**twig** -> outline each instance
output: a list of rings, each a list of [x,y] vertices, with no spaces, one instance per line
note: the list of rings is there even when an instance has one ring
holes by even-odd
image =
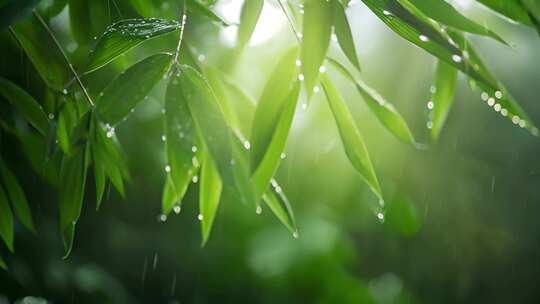
[[[179,63],[178,60],[182,43],[184,30],[187,18],[186,9],[186,0],[184,0],[183,5],[181,20],[181,26],[179,34],[179,38],[175,54],[174,61],[175,63]]]
[[[39,14],[38,12],[34,10],[33,13],[43,26],[51,37],[57,47],[61,53],[65,60],[70,70],[73,74],[76,80],[83,92],[87,100],[91,107],[94,107],[95,105],[83,84],[79,76],[75,70],[69,59],[63,50],[60,44],[56,38],[54,34],[48,26],[47,24]]]

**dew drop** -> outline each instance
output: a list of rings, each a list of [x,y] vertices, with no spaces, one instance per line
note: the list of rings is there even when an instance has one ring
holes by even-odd
[[[202,214],[198,214],[197,218],[199,221],[203,221],[203,215]]]
[[[177,205],[173,207],[173,210],[175,214],[179,214],[181,211],[181,206]]]
[[[305,78],[303,74],[299,74],[298,77],[298,78],[300,81],[304,81],[304,77]]]
[[[512,117],[512,122],[517,125],[520,121],[520,120],[519,116],[515,115]]]
[[[167,136],[163,135],[162,134],[161,139],[164,143],[166,141],[166,137]]]
[[[302,110],[306,110],[307,108],[307,103],[303,103],[301,106]]]
[[[501,115],[506,117],[508,114],[508,110],[504,108],[502,108],[501,111]]]
[[[328,69],[324,66],[322,66],[319,68],[319,72],[321,73],[325,73],[327,70]]]
[[[502,92],[501,91],[497,91],[495,92],[495,96],[497,99],[501,99],[503,96]]]
[[[488,93],[486,92],[482,92],[481,94],[481,98],[483,101],[487,101],[489,97]]]
[[[386,16],[391,16],[392,14],[392,13],[386,10],[383,10],[383,14]]]
[[[171,168],[170,165],[166,165],[165,167],[165,171],[168,173],[171,172]]]
[[[286,158],[286,154],[285,153],[281,153],[280,157],[281,159],[285,159]]]
[[[430,40],[429,39],[428,37],[424,35],[420,35],[419,38],[422,42],[426,42]]]
[[[498,104],[495,104],[493,108],[494,108],[495,111],[498,112],[500,111],[502,107],[501,105],[497,103]]]
[[[295,62],[296,66],[299,67],[302,65],[300,58],[299,60],[298,58]]]
[[[377,219],[378,217],[379,221],[383,222],[385,218],[384,214],[382,212],[378,212],[377,215]]]
[[[55,115],[53,113],[49,113],[48,116],[49,119],[51,120],[55,118]]]
[[[256,214],[259,215],[262,213],[262,208],[259,204],[256,208]]]
[[[198,176],[196,175],[192,177],[192,181],[193,183],[197,183],[198,181]]]
[[[163,214],[162,213],[159,217],[159,221],[161,222],[165,222],[167,219],[167,215]]]
[[[434,104],[433,101],[429,101],[427,104],[427,108],[430,110],[432,110],[434,108]]]
[[[432,129],[433,127],[433,122],[432,121],[428,121],[426,124],[426,126],[428,129]]]
[[[246,140],[247,141],[244,141],[243,145],[246,150],[249,150],[251,147],[250,142]]]
[[[319,92],[320,90],[321,89],[317,86],[316,85],[313,89],[313,91],[315,94]]]
[[[457,63],[460,63],[462,61],[462,57],[458,55],[454,54],[453,56],[452,54],[452,60]]]
[[[491,107],[495,105],[495,101],[494,98],[490,97],[487,102],[490,107]]]
[[[193,145],[191,149],[193,153],[196,153],[197,152],[197,148],[194,144],[194,147]]]
[[[294,231],[293,234],[293,238],[298,239],[299,238],[299,234],[298,231]]]

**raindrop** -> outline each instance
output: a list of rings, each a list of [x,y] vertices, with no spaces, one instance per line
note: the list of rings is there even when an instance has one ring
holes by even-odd
[[[383,14],[386,16],[391,16],[392,14],[392,13],[386,10],[383,10]]]
[[[498,104],[495,104],[493,108],[494,108],[495,111],[498,112],[500,111],[502,107],[501,105],[497,103]]]
[[[429,101],[427,104],[427,108],[430,110],[432,110],[434,108],[434,104],[433,101]]]
[[[316,85],[313,89],[313,91],[315,94],[319,92],[320,90],[321,89],[317,86]]]
[[[166,165],[165,167],[165,171],[168,173],[171,172],[171,168],[170,165]]]
[[[307,103],[303,103],[301,106],[302,110],[306,110],[307,108]]]
[[[490,107],[494,106],[495,102],[494,98],[490,97],[487,102]]]
[[[181,206],[177,205],[173,207],[173,210],[175,214],[179,214],[181,211]]]
[[[295,35],[300,39],[303,37],[302,33],[299,32]]]
[[[192,163],[194,167],[199,167],[199,165],[200,165],[198,160],[196,156],[195,156],[193,157],[192,158]]]
[[[324,66],[322,66],[319,68],[319,72],[321,73],[325,73],[327,70],[328,69]]]
[[[280,157],[281,159],[285,159],[286,158],[286,154],[285,153],[281,153]]]
[[[161,214],[158,219],[160,222],[165,222],[167,219],[167,215],[163,214]]]
[[[437,93],[436,92],[436,88],[433,84],[431,87],[430,85],[430,92],[433,94]]]
[[[462,57],[458,55],[454,54],[453,56],[452,54],[452,60],[457,63],[460,63],[462,61]]]
[[[425,42],[429,41],[429,38],[428,37],[424,35],[420,35],[419,38],[421,41]]]
[[[526,126],[526,121],[522,119],[520,119],[519,124],[520,127],[523,128]]]
[[[69,92],[65,89],[63,89],[62,93],[65,95]]]
[[[166,141],[166,137],[167,136],[163,135],[162,134],[161,139],[164,143]]]
[[[378,217],[379,221],[383,222],[385,218],[384,214],[382,212],[378,212],[377,215],[377,219]]]
[[[204,220],[203,219],[203,215],[202,214],[198,214],[197,219],[200,221]]]
[[[281,187],[278,185],[275,187],[275,192],[277,193],[281,193],[282,191]]]
[[[247,141],[244,141],[243,145],[246,150],[249,150],[251,147],[250,142],[246,140]]]
[[[495,92],[495,96],[497,99],[501,99],[503,96],[502,92],[501,91],[497,91]]]
[[[481,94],[481,98],[483,101],[487,101],[489,97],[488,93],[486,92],[482,92]]]
[[[259,204],[256,208],[256,214],[259,215],[262,213],[262,208]]]
[[[197,152],[197,148],[194,144],[194,147],[193,145],[191,149],[193,153],[196,153]]]
[[[303,74],[299,74],[298,77],[299,80],[302,81],[304,80],[304,75]]]
[[[299,234],[297,230],[293,232],[293,236],[296,240],[297,239],[299,238]]]
[[[298,58],[295,62],[296,66],[299,67],[302,65],[300,58],[299,60]]]
[[[508,114],[508,110],[504,108],[502,109],[501,110],[501,115],[503,116],[507,116]]]
[[[432,121],[428,121],[426,124],[426,126],[428,129],[432,129],[433,127],[433,122]]]
[[[197,183],[198,181],[198,176],[196,175],[192,177],[192,181],[193,183]]]
[[[204,54],[200,54],[198,57],[198,61],[201,62],[205,61],[206,60],[206,56]]]
[[[515,115],[512,117],[512,121],[514,124],[518,124],[520,120],[519,116]]]
[[[55,118],[55,117],[53,113],[49,113],[48,116],[49,119],[51,120]]]

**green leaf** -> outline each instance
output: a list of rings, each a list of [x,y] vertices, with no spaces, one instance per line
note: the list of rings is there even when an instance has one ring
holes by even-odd
[[[0,258],[0,268],[1,268],[7,271],[8,269],[8,268],[3,258],[2,257],[1,255]]]
[[[32,216],[28,202],[25,194],[22,188],[14,175],[5,164],[5,163],[2,159],[0,162],[0,174],[2,177],[3,184],[11,202],[12,207],[15,213],[23,225],[31,231],[36,233],[36,231],[33,223]]]
[[[351,63],[360,71],[360,65],[357,54],[349,22],[346,13],[345,8],[338,2],[334,0],[335,12],[334,22],[335,32],[336,36],[339,44],[344,53]]]
[[[110,20],[109,4],[107,0],[94,0],[90,1],[84,0],[69,0],[68,3],[71,28],[72,35],[77,42],[82,45],[88,45],[97,35],[101,34],[108,25],[107,20]]]
[[[382,192],[361,134],[356,126],[353,118],[343,99],[326,74],[323,74],[321,81],[330,107],[337,125],[342,142],[347,156],[355,169],[359,172],[373,192],[381,199],[383,198]]]
[[[235,189],[239,195],[239,199],[244,202],[255,202],[255,197],[254,190],[248,175],[248,165],[240,157],[242,151],[237,148],[233,141],[233,133],[225,117],[222,109],[206,79],[198,72],[194,69],[188,66],[180,66],[180,83],[192,117],[201,140],[207,148],[208,152],[211,156],[225,185]]]
[[[307,0],[304,4],[304,8],[303,31],[301,43],[301,62],[303,74],[305,81],[306,89],[310,97],[319,76],[319,69],[323,62],[329,46],[334,16],[334,7],[332,2],[324,0]]]
[[[532,26],[533,24],[530,18],[527,10],[519,1],[515,0],[476,0],[481,3],[487,7],[515,21],[519,22],[523,24]]]
[[[248,42],[253,33],[262,10],[264,4],[264,0],[244,0],[241,12],[240,19],[240,24],[238,30],[238,47],[243,48]]]
[[[63,105],[63,107],[58,116],[56,131],[56,136],[60,147],[65,154],[71,154],[72,147],[75,143],[73,141],[72,135],[77,125],[79,119],[77,111],[77,106],[74,100],[68,99]]]
[[[0,30],[3,30],[9,26],[17,20],[25,17],[31,13],[33,8],[38,4],[39,0],[8,0],[0,6]]]
[[[219,204],[222,188],[222,182],[219,174],[211,156],[207,153],[203,153],[202,158],[201,181],[199,199],[199,220],[201,221],[202,241],[202,246],[204,246],[208,240]]]
[[[355,77],[341,64],[337,61],[328,57],[328,61],[334,65],[343,75],[354,83],[358,91],[370,109],[387,130],[391,132],[395,137],[407,144],[417,144],[406,122],[400,114],[391,103],[386,100],[378,93],[361,80]]]
[[[283,191],[279,185],[275,180],[271,180],[272,187],[265,192],[263,196],[263,200],[270,209],[274,214],[291,233],[295,236],[297,236],[297,228],[295,219],[293,211],[288,200]]]
[[[487,69],[469,42],[462,35],[449,28],[443,29],[438,23],[434,23],[407,0],[362,0],[380,19],[399,35],[420,47],[474,79],[482,90],[491,96],[495,94],[505,96],[499,102],[501,108],[506,109],[502,113],[506,114],[507,118],[523,120],[522,126],[527,128],[533,135],[537,135],[538,131],[526,114]]]
[[[4,78],[0,77],[0,92],[17,110],[25,119],[29,123],[39,131],[42,135],[46,136],[49,128],[49,120],[42,107],[36,100],[25,91],[12,82]]]
[[[5,191],[0,184],[0,236],[4,241],[8,249],[12,252],[14,251],[13,244],[14,233],[13,228],[13,215],[11,210],[9,206],[8,199],[6,195]]]
[[[65,253],[64,258],[68,257],[72,249],[75,231],[75,227],[80,215],[84,196],[87,171],[86,161],[87,155],[87,148],[80,148],[74,152],[72,156],[67,156],[63,158],[60,175],[59,203],[60,217],[60,231],[64,245]]]
[[[251,135],[251,144],[252,148],[251,159],[251,171],[255,172],[265,155],[270,145],[277,125],[280,120],[281,114],[284,108],[287,103],[296,103],[296,100],[291,101],[289,97],[294,78],[296,73],[295,62],[297,54],[297,49],[291,49],[282,57],[274,69],[269,79],[264,88],[256,108],[253,120]]]
[[[16,24],[11,27],[13,33],[19,43],[47,85],[57,91],[62,91],[66,82],[71,78],[71,74],[67,66],[64,58],[45,26],[34,13],[32,16]]]
[[[110,125],[114,125],[119,122],[130,113],[130,112],[151,90],[158,81],[161,80],[171,63],[172,57],[168,54],[162,53],[158,53],[142,60],[132,66],[119,75],[104,89],[96,103],[96,110],[99,118]]]
[[[272,132],[271,137],[266,147],[263,157],[257,167],[252,176],[252,180],[255,186],[257,197],[259,197],[265,192],[268,187],[269,183],[277,169],[281,159],[281,155],[284,150],[294,115],[300,91],[300,84],[297,80],[285,100],[276,123],[270,131]]]
[[[196,0],[186,0],[187,2],[187,8],[189,12],[196,14],[201,15],[215,22],[217,22],[225,26],[229,26],[231,24],[230,23],[219,16],[206,6],[200,3]]]
[[[149,39],[154,38],[179,29],[181,26],[177,21],[151,18],[145,19],[129,19],[120,21],[109,26],[106,30],[100,37],[95,47],[91,52],[89,60],[86,66],[85,73],[89,73],[98,69],[104,66],[116,58],[145,41]]]
[[[167,167],[166,168],[167,175],[164,194],[162,198],[162,210],[163,214],[168,215],[175,205],[180,205],[183,197],[190,183],[192,178],[197,172],[198,167],[197,158],[197,154],[192,150],[196,145],[196,132],[194,123],[192,118],[181,86],[179,85],[180,79],[179,73],[173,73],[169,81],[167,88],[165,100],[165,146]]]
[[[527,8],[529,12],[531,19],[534,19],[534,22],[537,26],[540,31],[540,27],[538,27],[540,23],[540,3],[536,0],[522,0],[520,1],[524,4],[522,5]]]
[[[203,72],[207,79],[214,92],[219,103],[222,109],[226,119],[230,126],[234,130],[239,130],[240,123],[236,112],[226,92],[226,89],[224,85],[220,76],[220,72],[215,68],[208,66],[203,67]]]
[[[96,163],[96,156],[94,152],[93,156],[94,162],[94,175],[95,183],[96,191],[95,189],[96,201],[96,210],[99,210],[102,202],[106,184],[106,178],[105,169],[104,169],[102,164],[100,163]]]
[[[444,1],[408,0],[413,4],[423,13],[430,18],[455,29],[474,34],[490,37],[504,44],[507,44],[500,36],[486,27],[480,25],[464,16],[450,4]]]
[[[431,114],[431,136],[434,141],[437,140],[444,125],[449,112],[453,103],[457,76],[457,70],[451,66],[441,61],[439,61],[436,68],[435,77],[434,93],[432,95],[431,104],[428,104],[428,108],[432,108]]]

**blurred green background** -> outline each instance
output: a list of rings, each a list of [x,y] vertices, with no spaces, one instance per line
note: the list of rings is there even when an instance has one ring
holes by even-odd
[[[379,124],[353,87],[337,73],[331,73],[352,111],[365,139],[383,188],[390,198],[384,222],[377,219],[373,211],[378,202],[346,159],[332,116],[322,93],[316,94],[306,110],[299,105],[284,159],[277,175],[293,206],[299,227],[299,238],[295,240],[266,207],[260,216],[236,201],[222,201],[209,243],[201,249],[197,206],[198,184],[190,187],[179,215],[171,215],[165,223],[158,222],[164,173],[161,113],[165,84],[159,84],[128,120],[117,126],[117,134],[126,151],[133,181],[127,186],[125,201],[111,187],[99,212],[94,211],[93,187],[89,187],[71,256],[65,261],[57,227],[57,194],[35,174],[13,138],[1,137],[2,154],[23,184],[36,218],[38,237],[17,225],[14,256],[1,247],[10,268],[8,272],[0,271],[0,304],[33,295],[54,303],[462,303],[540,303],[540,184],[539,140],[499,116],[480,99],[480,91],[471,89],[466,78],[460,75],[455,104],[438,144],[422,151],[400,143]],[[401,112],[418,138],[427,143],[427,104],[436,59],[392,33],[360,1],[354,1],[348,10],[362,66],[361,78],[377,90]],[[221,68],[249,94],[257,99],[277,59],[295,40],[276,3],[267,0],[252,40],[233,67],[231,63],[236,27],[224,28],[197,17],[190,18],[185,39],[203,63]],[[455,1],[458,8],[481,23],[488,24],[512,44],[510,48],[484,38],[470,37],[483,59],[536,122],[540,122],[539,86],[540,82],[540,39],[534,30],[511,24],[467,0]],[[0,33],[0,75],[11,78],[38,98],[44,93],[36,71],[6,31]],[[174,51],[177,33],[146,42],[112,65],[83,79],[95,95],[122,69],[158,50]],[[71,40],[68,9],[64,10],[50,22],[73,61],[80,61],[85,48]],[[228,20],[237,20],[241,1],[220,0],[214,9]],[[156,16],[175,18],[176,6],[165,1]],[[113,8],[110,15],[101,17],[106,24],[118,19]],[[330,52],[343,59],[335,44]],[[10,110],[1,99],[2,113]]]

